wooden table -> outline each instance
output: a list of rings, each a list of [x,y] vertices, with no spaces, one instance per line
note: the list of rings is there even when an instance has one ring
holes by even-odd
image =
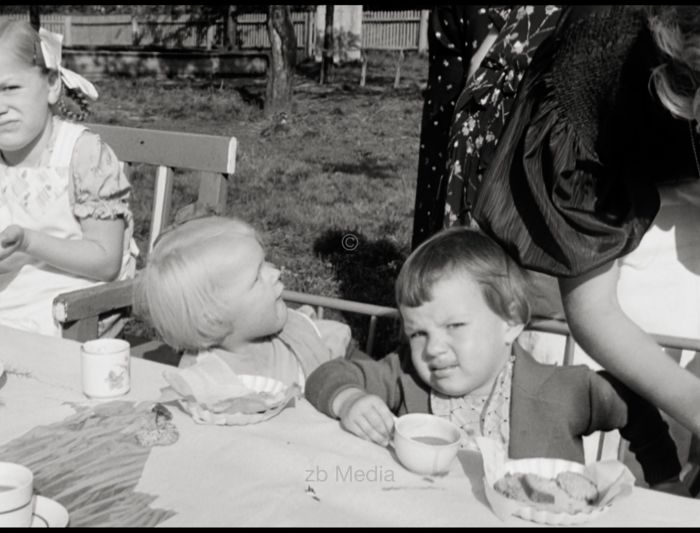
[[[170,526],[536,526],[513,516],[503,523],[492,513],[483,491],[481,458],[475,453],[461,451],[447,476],[430,478],[408,472],[397,463],[391,450],[366,442],[342,430],[337,421],[328,419],[303,400],[274,418],[260,424],[238,427],[198,426],[188,415],[173,407],[174,419],[181,436],[175,445],[152,448],[135,490],[155,497],[151,507],[173,511],[174,515],[157,525]],[[56,423],[75,413],[75,405],[98,405],[81,394],[79,344],[70,340],[44,337],[0,327],[0,359],[7,372],[0,393],[0,446],[36,427]],[[700,526],[700,501],[635,487],[632,495],[616,503],[606,513],[587,523],[591,526]],[[132,358],[132,391],[122,399],[131,401],[156,400],[165,382],[162,377],[163,364]]]

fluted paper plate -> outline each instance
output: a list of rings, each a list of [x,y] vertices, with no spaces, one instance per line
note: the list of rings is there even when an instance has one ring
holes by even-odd
[[[488,499],[498,498],[506,501],[501,503],[512,507],[511,514],[533,522],[552,525],[571,525],[585,523],[599,516],[608,510],[611,504],[602,506],[592,505],[589,510],[575,513],[555,512],[541,508],[516,500],[507,497],[496,490],[493,485],[489,485],[486,492]],[[537,474],[545,478],[554,479],[559,473],[569,471],[579,473],[585,473],[585,466],[579,463],[556,459],[537,458],[539,459],[525,459],[508,461],[505,465],[505,474],[511,474],[528,473]]]
[[[264,392],[274,396],[282,393],[285,391],[286,387],[281,381],[261,375],[239,375],[240,380],[249,388],[257,392]]]
[[[198,403],[193,398],[186,398],[180,399],[180,403],[187,412],[191,414],[195,421],[203,424],[226,425],[245,425],[258,423],[271,418],[278,414],[296,398],[301,395],[301,388],[297,385],[285,386],[282,382],[268,377],[256,375],[238,375],[241,382],[255,393],[265,393],[265,409],[254,413],[224,411],[214,411]]]
[[[603,461],[585,465],[575,462],[552,458],[508,459],[502,447],[490,439],[477,438],[484,465],[484,487],[486,496],[492,509],[496,515],[503,519],[511,515],[540,524],[557,525],[573,525],[588,522],[608,511],[615,501],[631,493],[635,478],[628,468],[619,461]],[[564,471],[583,473],[595,483],[599,493],[598,501],[588,510],[574,513],[553,511],[536,507],[536,505],[509,498],[494,488],[495,483],[507,474],[531,473],[552,479]]]

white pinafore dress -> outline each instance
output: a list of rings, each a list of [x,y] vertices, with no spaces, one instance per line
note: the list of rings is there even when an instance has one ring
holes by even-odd
[[[0,158],[0,231],[12,223],[60,238],[79,239],[83,237],[81,227],[72,210],[73,186],[70,179],[70,164],[75,143],[86,128],[78,124],[57,119],[53,126],[61,129],[54,134],[54,143],[47,165],[36,167],[8,167]],[[16,253],[8,259],[0,262],[0,324],[46,335],[60,336],[60,329],[52,315],[52,301],[60,293],[96,285],[100,283],[56,269],[23,253]],[[127,242],[125,247],[120,279],[127,275],[127,270],[133,270],[131,248]]]

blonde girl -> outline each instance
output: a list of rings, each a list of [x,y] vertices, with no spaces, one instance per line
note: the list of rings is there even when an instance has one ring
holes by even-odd
[[[64,107],[61,100],[63,85],[92,99],[98,97],[95,89],[87,80],[61,66],[61,36],[44,30],[36,31],[25,21],[0,22],[0,324],[48,335],[60,335],[60,327],[52,318],[52,299],[60,293],[133,275],[135,248],[131,240],[132,217],[128,202],[130,187],[113,152],[99,137],[82,126],[57,116],[57,110]]]
[[[183,354],[179,365],[184,368],[212,356],[221,359],[239,374],[259,375],[275,379],[287,385],[296,384],[303,388],[306,377],[321,363],[344,355],[350,339],[349,326],[331,320],[314,320],[299,310],[288,309],[282,298],[283,285],[280,279],[280,270],[268,261],[259,237],[250,225],[238,219],[216,216],[208,216],[190,220],[161,234],[154,246],[139,282],[137,305],[139,312],[148,318],[162,339],[170,346]]]

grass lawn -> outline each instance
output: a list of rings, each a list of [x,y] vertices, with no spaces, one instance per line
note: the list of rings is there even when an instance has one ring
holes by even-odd
[[[275,127],[264,119],[261,106],[265,88],[264,80],[168,80],[117,78],[97,80],[100,99],[93,106],[90,121],[139,127],[236,136],[239,141],[237,168],[230,187],[228,212],[249,221],[262,233],[270,260],[283,268],[282,279],[287,289],[384,305],[393,305],[393,281],[410,249],[423,89],[427,76],[427,58],[409,53],[402,64],[400,87],[393,89],[396,60],[394,53],[370,53],[365,88],[359,87],[360,65],[336,67],[330,85],[318,86],[318,66],[310,62],[299,66],[295,80],[293,112],[286,126]],[[149,172],[136,172],[132,178],[133,204],[140,248],[145,249],[153,179]],[[196,186],[186,173],[175,178],[174,209],[195,200]],[[392,347],[394,328],[387,325],[378,339],[378,350]],[[345,316],[360,341],[365,337],[362,325]],[[133,333],[142,334],[148,329],[136,319],[130,326]]]

